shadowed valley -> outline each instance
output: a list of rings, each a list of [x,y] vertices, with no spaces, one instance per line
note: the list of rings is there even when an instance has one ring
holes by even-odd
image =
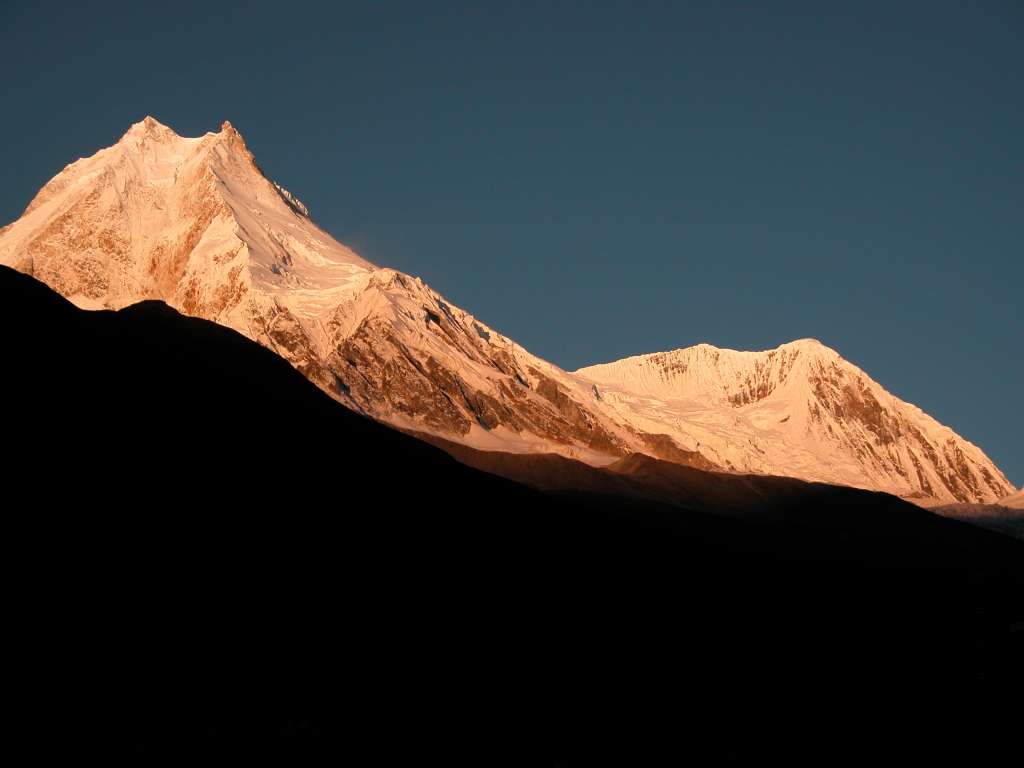
[[[102,745],[107,749],[268,755],[285,743],[290,754],[372,752],[381,763],[412,755],[461,753],[486,765],[513,756],[519,762],[582,764],[610,747],[631,725],[671,724],[679,753],[751,754],[831,743],[813,717],[867,749],[894,731],[920,755],[897,711],[904,702],[989,702],[1018,689],[1023,549],[1018,541],[921,511],[890,496],[781,479],[729,476],[629,456],[605,472],[555,458],[517,456],[510,471],[500,454],[461,458],[526,485],[463,465],[444,451],[341,407],[274,353],[225,328],[148,301],[117,311],[83,312],[32,278],[1,268],[0,309],[7,327],[2,397],[9,538],[15,566],[18,658],[32,661],[31,709],[49,744]],[[941,749],[973,748],[967,731]],[[638,758],[645,743],[627,740],[627,753]],[[771,736],[735,738],[765,725]]]

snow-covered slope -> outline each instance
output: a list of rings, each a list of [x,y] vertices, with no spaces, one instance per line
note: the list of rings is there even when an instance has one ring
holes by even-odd
[[[1024,509],[1024,489],[1021,489],[1000,500],[998,504],[1013,509]]]
[[[812,342],[796,342],[769,353],[738,353],[706,347],[635,358],[570,374],[539,358],[449,302],[414,277],[372,265],[319,229],[295,196],[264,177],[237,131],[230,124],[198,138],[183,138],[150,117],[134,125],[115,145],[69,165],[41,190],[18,221],[0,230],[0,262],[33,275],[84,308],[117,308],[144,299],[162,299],[180,311],[226,324],[278,352],[339,402],[399,427],[433,433],[483,449],[557,452],[599,465],[636,451],[683,463],[838,482],[940,501],[992,501],[1014,489],[980,451],[908,404],[898,401],[832,351]]]
[[[335,398],[356,409],[399,426],[438,433],[485,447],[555,451],[601,463],[629,451],[629,446],[555,383],[565,374],[446,301],[416,278],[372,265],[319,229],[296,197],[264,177],[237,131],[227,122],[219,132],[186,139],[150,117],[132,126],[115,145],[69,165],[41,190],[18,221],[0,230],[0,262],[31,274],[84,308],[116,308],[145,299],[162,299],[180,311],[226,324],[275,350]]]
[[[1013,487],[981,450],[912,405],[892,396],[863,371],[814,339],[802,339],[765,352],[743,352],[702,345],[665,353],[644,355],[579,370],[575,373],[599,386],[603,401],[621,418],[644,430],[658,425],[683,446],[699,452],[724,467],[742,471],[789,475],[805,479],[883,490],[912,499],[995,501]]]

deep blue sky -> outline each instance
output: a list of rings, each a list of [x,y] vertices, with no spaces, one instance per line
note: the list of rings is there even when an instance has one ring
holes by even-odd
[[[66,163],[110,144],[148,112],[186,136],[216,129],[226,117],[242,132],[264,171],[303,198],[319,223],[372,261],[416,274],[481,319],[565,368],[698,343],[759,350],[805,335],[821,339],[891,389],[982,446],[1018,485],[1024,481],[1022,320],[1024,269],[1024,6],[1018,1],[969,3],[831,2],[342,2],[327,10],[302,2],[46,3],[0,0],[0,71],[4,72],[0,129],[0,224],[14,220],[37,189]]]

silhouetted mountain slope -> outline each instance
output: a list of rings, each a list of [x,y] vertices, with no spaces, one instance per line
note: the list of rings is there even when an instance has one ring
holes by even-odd
[[[932,511],[943,516],[980,526],[1024,540],[1024,510],[1012,508],[998,504],[957,504],[934,507]]]
[[[741,519],[751,523],[788,526],[790,543],[802,529],[811,529],[815,538],[827,529],[847,540],[860,536],[882,537],[894,546],[891,553],[896,563],[906,555],[901,548],[911,541],[916,558],[936,540],[944,540],[954,549],[972,546],[974,534],[957,525],[951,526],[935,520],[937,514],[887,494],[784,477],[731,473],[690,467],[636,453],[599,468],[555,454],[519,454],[483,451],[421,432],[420,438],[441,448],[466,465],[551,493],[579,491],[608,496],[641,499],[699,512],[719,518]],[[947,506],[938,509],[946,517],[973,523],[966,515],[946,514]],[[939,546],[934,553],[941,561],[950,556],[950,550]],[[804,556],[814,557],[821,541],[812,537],[812,548]],[[821,553],[828,558],[837,554],[830,548]],[[991,508],[974,504],[982,510]]]
[[[608,759],[616,742],[635,764],[658,745],[683,756],[877,748],[894,733],[913,755],[962,748],[976,755],[994,736],[976,743],[967,718],[1021,684],[1014,641],[1019,639],[1022,549],[1018,542],[924,514],[876,494],[857,495],[861,518],[829,497],[790,495],[798,520],[777,510],[757,521],[703,514],[606,491],[544,493],[464,466],[438,449],[339,407],[280,358],[234,332],[149,301],[117,312],[82,312],[26,276],[0,268],[0,312],[6,329],[0,395],[4,418],[4,483],[14,602],[7,615],[17,669],[26,679],[20,707],[41,751],[206,755],[330,753],[357,762],[392,764],[403,757],[572,765]],[[911,735],[909,717],[929,701],[957,709],[959,728],[930,750]],[[621,470],[621,483],[656,482]],[[647,731],[641,741],[625,737],[639,725]],[[816,525],[838,510],[840,524]]]

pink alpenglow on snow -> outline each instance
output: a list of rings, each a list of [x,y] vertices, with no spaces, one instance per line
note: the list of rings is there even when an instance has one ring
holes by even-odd
[[[780,475],[885,491],[922,502],[996,502],[1016,490],[981,450],[912,405],[893,396],[835,351],[813,340],[799,340],[764,352],[737,352],[704,345],[583,368],[571,373],[534,355],[439,295],[417,278],[371,264],[318,227],[296,195],[264,177],[238,131],[227,121],[218,132],[187,139],[150,117],[132,126],[116,144],[67,166],[39,191],[19,220],[0,230],[0,263],[33,275],[84,309],[115,308],[156,298],[183,312],[227,325],[277,352],[338,402],[390,424],[489,450],[557,453],[600,466],[635,452],[701,467]]]

